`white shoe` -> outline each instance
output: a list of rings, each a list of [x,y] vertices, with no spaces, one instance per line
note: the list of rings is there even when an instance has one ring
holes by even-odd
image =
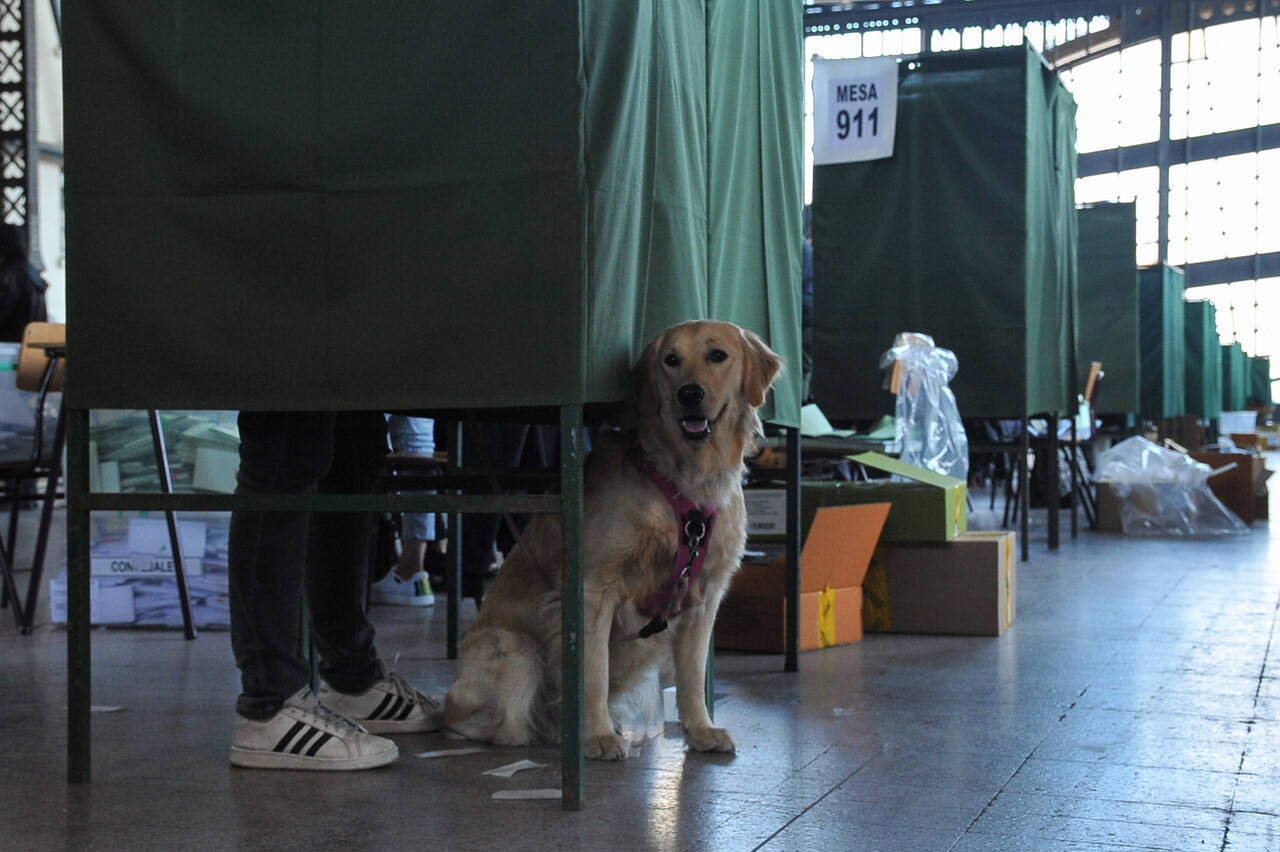
[[[321,703],[308,687],[286,700],[280,711],[268,720],[260,721],[237,717],[230,752],[230,763],[240,767],[307,770],[358,770],[384,766],[398,759],[398,748],[394,742],[375,735]]]
[[[373,733],[411,733],[436,731],[442,727],[442,708],[438,701],[421,693],[398,674],[391,673],[361,694],[339,693],[322,680],[320,694],[320,701]]]
[[[420,607],[434,605],[435,599],[428,577],[425,572],[420,571],[408,580],[401,580],[392,568],[384,578],[372,584],[370,592],[370,603]]]

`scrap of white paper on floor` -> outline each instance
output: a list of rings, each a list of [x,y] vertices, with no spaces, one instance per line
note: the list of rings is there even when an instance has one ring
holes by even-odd
[[[523,800],[546,799],[559,799],[563,796],[560,789],[546,789],[512,790],[495,791],[492,795],[491,799],[502,800]]]
[[[539,763],[525,759],[500,767],[482,772],[483,775],[491,775],[499,777],[510,778],[517,772],[522,770],[540,768],[546,767],[549,764]]]
[[[420,752],[416,756],[420,758],[433,758],[464,755],[468,754],[483,753],[488,751],[487,749],[475,747],[463,748]]]

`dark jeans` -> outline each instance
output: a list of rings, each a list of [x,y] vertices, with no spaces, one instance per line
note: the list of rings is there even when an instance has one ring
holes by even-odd
[[[365,612],[370,534],[374,517],[367,513],[237,512],[232,513],[228,553],[231,644],[241,674],[242,692],[236,703],[239,715],[262,720],[278,711],[283,701],[310,682],[310,666],[302,651],[302,609],[304,592],[311,622],[311,636],[321,659],[321,674],[338,692],[362,692],[383,676],[374,644],[374,629]],[[365,493],[371,491],[387,452],[386,421],[381,412],[240,412],[239,423],[241,445],[237,492],[246,494]]]

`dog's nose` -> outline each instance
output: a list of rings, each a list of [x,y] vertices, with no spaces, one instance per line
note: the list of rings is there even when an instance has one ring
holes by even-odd
[[[705,392],[699,385],[693,384],[688,384],[680,388],[677,392],[677,400],[684,406],[690,408],[698,406],[703,400],[705,396]]]

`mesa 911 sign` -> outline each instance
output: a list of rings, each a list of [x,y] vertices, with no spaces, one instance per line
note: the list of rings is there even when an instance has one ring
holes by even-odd
[[[892,58],[830,60],[815,56],[813,79],[814,119],[814,165],[820,165],[864,161],[888,157],[893,153],[897,106],[897,61]]]

